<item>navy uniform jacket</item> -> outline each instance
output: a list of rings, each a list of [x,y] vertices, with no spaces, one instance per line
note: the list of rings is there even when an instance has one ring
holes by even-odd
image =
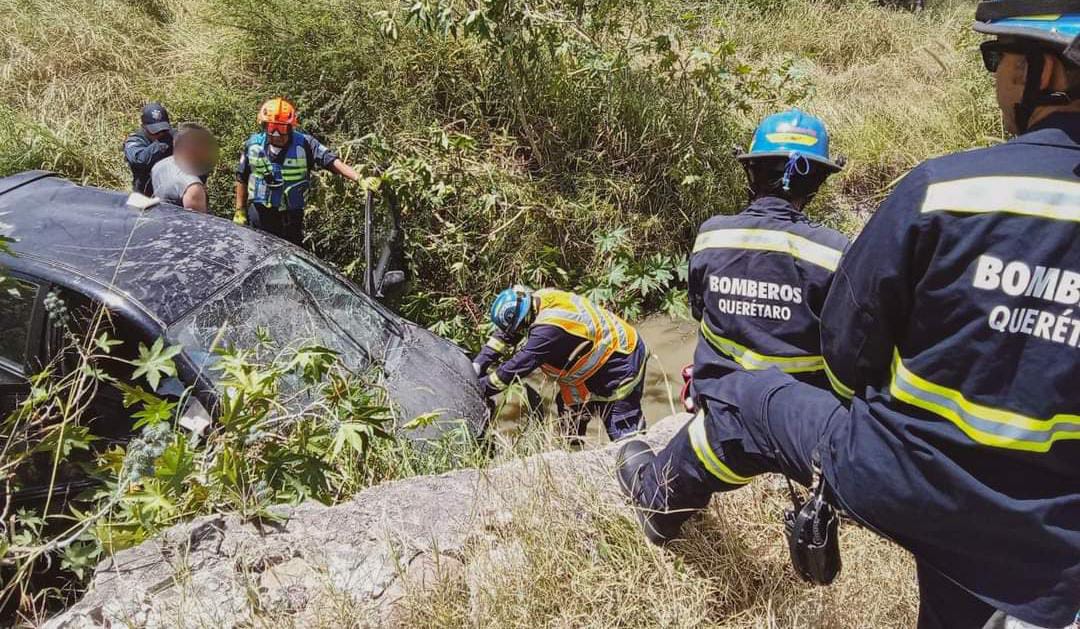
[[[831,440],[835,458],[847,461],[841,478],[825,471],[855,518],[872,523],[939,571],[994,607],[1040,627],[1069,625],[1080,606],[1080,170],[1080,115],[1058,114],[1018,139],[990,148],[951,155],[926,162],[907,175],[874,216],[841,262],[824,307],[822,336],[824,353],[836,391],[853,397],[850,422]]]
[[[742,212],[732,216],[714,216],[701,225],[690,261],[689,296],[693,316],[702,322],[695,358],[695,392],[708,395],[713,373],[725,374],[737,365],[747,369],[778,368],[802,380],[827,388],[820,346],[819,318],[834,269],[849,241],[838,232],[812,222],[787,201],[776,197],[761,197]]]
[[[171,138],[165,142],[152,140],[144,131],[140,130],[130,134],[125,141],[124,146],[125,159],[132,173],[132,190],[148,196],[153,196],[151,173],[154,164],[172,155]]]
[[[501,383],[511,383],[517,378],[524,378],[544,364],[563,369],[573,364],[579,356],[591,349],[593,344],[552,325],[534,325],[528,330],[524,345],[496,368],[495,375]],[[634,379],[639,373],[647,357],[647,348],[640,338],[633,352],[627,355],[616,353],[594,374],[584,383],[591,393],[602,396],[610,395],[621,385]],[[485,375],[492,364],[499,360],[520,342],[521,338],[513,339],[499,333],[485,345],[473,361],[482,377],[482,385],[487,396],[497,395],[503,388],[492,383],[490,377]]]

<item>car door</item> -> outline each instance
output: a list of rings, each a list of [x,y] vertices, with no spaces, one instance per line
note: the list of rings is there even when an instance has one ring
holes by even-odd
[[[0,418],[10,413],[29,392],[29,377],[39,365],[40,333],[43,310],[44,282],[19,274],[9,273],[10,280],[0,291]]]

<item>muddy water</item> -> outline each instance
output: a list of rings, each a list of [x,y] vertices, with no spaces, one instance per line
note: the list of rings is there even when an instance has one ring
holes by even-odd
[[[653,423],[682,409],[678,397],[682,384],[680,372],[683,366],[691,363],[697,334],[696,322],[656,315],[635,324],[651,353],[646,374],[646,386],[643,398],[644,413],[648,422]],[[497,429],[501,435],[511,438],[520,431],[523,420],[520,405],[513,399],[503,405]],[[553,399],[556,392],[553,384],[542,376],[534,375],[527,380],[544,396],[549,418],[555,414]],[[588,438],[591,443],[604,443],[608,439],[599,421],[592,421],[589,427]]]

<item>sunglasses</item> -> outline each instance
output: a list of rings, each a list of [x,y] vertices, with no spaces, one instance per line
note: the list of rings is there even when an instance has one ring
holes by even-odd
[[[267,123],[266,127],[267,133],[271,136],[284,136],[289,134],[291,130],[291,126],[287,124],[277,123]]]
[[[1045,49],[1033,46],[1026,46],[1014,43],[1004,42],[997,40],[983,42],[980,46],[980,50],[985,68],[989,73],[995,73],[998,69],[1006,53],[1011,53],[1025,55],[1034,52],[1045,52]]]

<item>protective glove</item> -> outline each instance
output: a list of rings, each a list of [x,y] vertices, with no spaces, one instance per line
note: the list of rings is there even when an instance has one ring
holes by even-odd
[[[239,225],[246,225],[247,223],[246,212],[241,209],[236,209],[233,218],[233,222]]]

